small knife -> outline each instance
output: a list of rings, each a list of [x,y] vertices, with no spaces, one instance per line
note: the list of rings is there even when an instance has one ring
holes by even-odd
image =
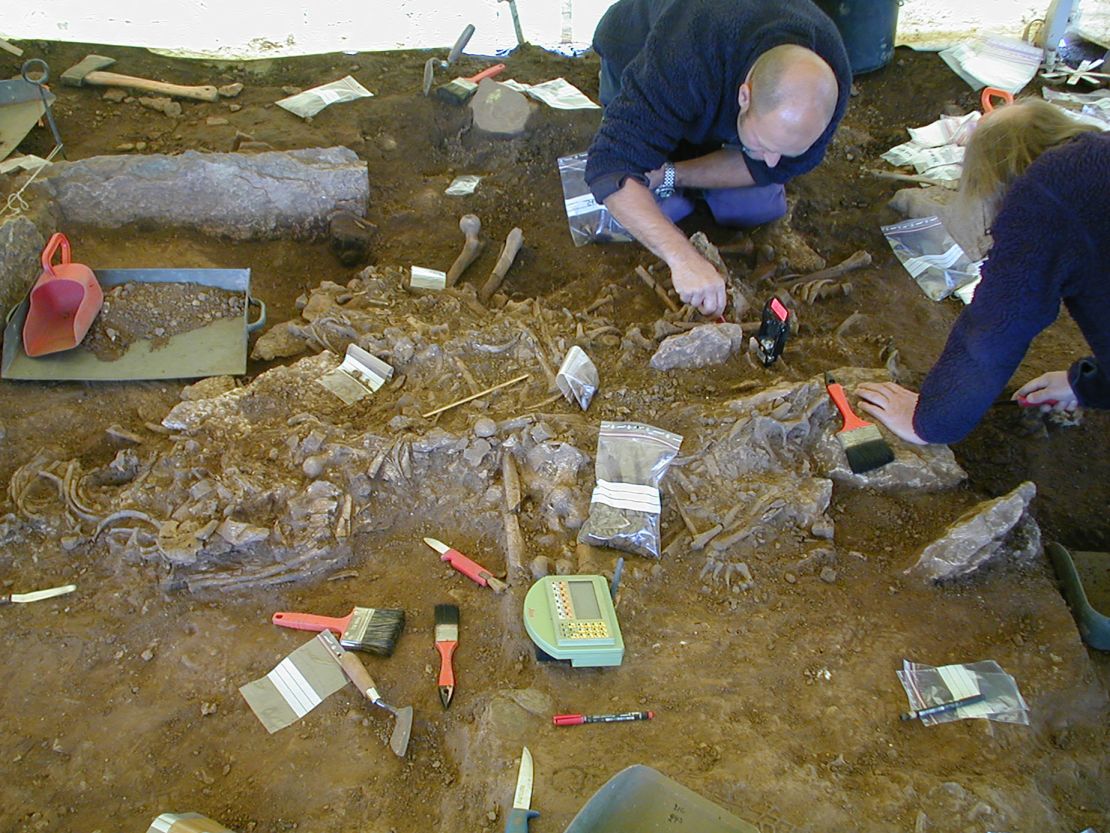
[[[530,805],[533,782],[533,763],[531,754],[527,747],[523,747],[513,806],[508,818],[505,829],[505,833],[528,833],[530,819],[539,816],[538,812],[530,809]]]
[[[441,560],[447,562],[455,569],[468,577],[481,586],[493,589],[495,593],[501,593],[507,588],[507,584],[494,576],[489,570],[455,549],[436,539],[425,537],[424,541],[428,546],[440,553]]]
[[[38,601],[70,593],[76,589],[76,585],[71,584],[22,594],[12,594],[0,596],[0,606],[6,605],[12,603],[26,603]]]

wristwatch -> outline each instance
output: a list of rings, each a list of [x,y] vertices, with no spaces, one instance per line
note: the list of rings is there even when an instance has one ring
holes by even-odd
[[[656,188],[654,193],[661,199],[666,199],[674,195],[676,190],[675,183],[676,172],[674,163],[666,162],[663,167],[663,179],[661,184]]]

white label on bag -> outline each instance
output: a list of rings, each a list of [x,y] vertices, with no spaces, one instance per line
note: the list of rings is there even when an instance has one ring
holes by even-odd
[[[299,718],[304,716],[322,701],[309,682],[295,665],[287,656],[267,677]]]
[[[660,493],[658,488],[645,485],[614,482],[598,479],[591,497],[591,502],[604,504],[614,508],[645,512],[658,515],[661,510]]]
[[[578,196],[566,199],[565,202],[566,212],[569,218],[597,211],[604,207],[596,201],[591,193],[587,193]]]

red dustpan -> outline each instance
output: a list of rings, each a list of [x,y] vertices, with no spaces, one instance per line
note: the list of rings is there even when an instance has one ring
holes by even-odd
[[[23,342],[25,353],[30,357],[37,357],[74,348],[82,341],[103,304],[103,292],[92,270],[81,264],[71,262],[70,241],[61,233],[54,233],[41,254],[43,270],[31,292],[28,312],[23,326]],[[61,248],[61,263],[53,267],[52,260],[59,247]]]

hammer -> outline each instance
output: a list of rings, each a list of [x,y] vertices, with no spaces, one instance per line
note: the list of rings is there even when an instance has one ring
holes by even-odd
[[[183,86],[109,72],[100,71],[115,63],[115,59],[98,55],[89,55],[80,62],[62,73],[61,80],[63,84],[78,87],[88,85],[125,87],[137,90],[163,94],[167,96],[211,102],[219,101],[219,95],[216,87],[211,85],[197,86]]]

